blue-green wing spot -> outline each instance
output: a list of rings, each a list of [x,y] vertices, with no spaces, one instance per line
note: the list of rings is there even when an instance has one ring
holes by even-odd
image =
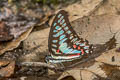
[[[66,23],[65,23],[61,26],[64,27],[66,26]]]
[[[60,27],[61,26],[56,26],[55,28],[57,31]]]
[[[65,16],[61,16],[60,20],[62,20],[64,17]]]
[[[89,46],[85,46],[84,49],[89,49]]]
[[[80,53],[82,52],[78,50],[74,50],[73,48],[68,47],[67,43],[62,43],[59,48],[62,53],[67,54],[71,54]]]
[[[78,38],[74,38],[73,40],[74,42],[78,40]]]
[[[64,17],[65,16],[61,16],[59,20],[58,19],[58,23],[60,23]]]
[[[54,23],[53,26],[56,26],[57,24],[58,23]]]
[[[57,52],[55,51],[57,50],[52,48],[52,51]]]
[[[73,42],[74,42],[78,39],[76,38],[74,38],[70,41]]]
[[[57,43],[58,40],[52,40],[53,43]]]
[[[62,28],[61,27],[58,29],[56,30],[61,30]]]
[[[53,32],[58,32],[58,30],[53,30]]]
[[[63,29],[62,31],[61,29],[59,32],[54,35],[53,36],[53,37],[57,37],[64,33]]]
[[[81,43],[80,46],[85,46],[85,44],[83,43]]]
[[[86,53],[89,53],[89,50],[85,50]]]
[[[61,14],[59,14],[58,17],[59,18],[63,15]]]
[[[56,26],[54,30],[52,31],[55,32],[59,32],[57,31],[63,29],[59,26]]]
[[[67,25],[64,29],[66,32],[68,30],[68,26]]]
[[[74,43],[77,45],[80,45],[80,43],[78,42]]]
[[[59,39],[60,40],[61,40],[67,36],[65,35],[61,35]]]
[[[58,22],[59,24],[61,20],[59,18]]]
[[[62,21],[60,21],[61,26],[65,21],[65,20],[64,18]]]
[[[70,39],[74,38],[72,37],[74,36],[70,36]]]
[[[56,48],[57,46],[55,44],[51,44],[53,45],[51,46]]]
[[[72,32],[70,30],[66,32],[69,34]]]
[[[60,45],[63,43],[68,39],[66,38],[65,38],[59,42],[59,46]]]

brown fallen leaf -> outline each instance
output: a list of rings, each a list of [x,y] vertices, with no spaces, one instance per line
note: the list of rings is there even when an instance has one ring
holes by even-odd
[[[88,1],[84,2],[86,1],[82,0],[82,3],[78,2],[79,3],[74,3],[74,4],[67,6],[69,7],[61,8],[64,10],[68,12],[70,22],[74,21],[75,20],[83,17],[84,16],[88,16],[89,15],[97,9],[103,2],[103,0],[90,0],[90,2]],[[51,25],[53,20],[54,19],[51,19],[49,24]],[[58,11],[60,10],[56,11],[56,14]]]
[[[9,61],[7,61],[1,60],[0,63],[0,67],[4,66],[9,64]]]
[[[99,79],[99,77],[98,77],[93,73],[87,70],[77,69],[74,69],[66,71],[57,79],[60,80],[65,80],[69,79],[70,76],[72,79],[73,80],[90,80]],[[68,78],[67,79],[67,77],[68,77]]]
[[[0,34],[5,36],[0,40],[4,41],[2,40],[12,40],[7,42],[1,42],[0,45],[0,55],[4,53],[6,51],[11,50],[17,47],[20,43],[20,42],[24,40],[32,30],[34,25],[35,25],[36,21],[36,20],[31,17],[25,15],[21,13],[15,14],[15,12],[14,14],[12,10],[5,7],[5,8],[0,9],[0,22],[2,22],[4,23],[1,23],[0,28],[1,28],[0,30],[1,30]],[[7,29],[6,27],[7,25]],[[12,38],[11,36],[12,34]]]
[[[10,42],[5,42],[0,44],[0,55],[4,53],[6,51],[12,50],[17,47],[19,46],[20,42],[27,38],[27,37],[32,30],[34,28],[32,27],[30,28],[25,32],[21,35],[19,36],[20,37],[15,40]]]
[[[120,1],[118,0],[104,0],[103,4],[101,5],[103,6],[101,6],[96,10],[94,15],[98,15],[107,14],[120,14],[120,4],[119,6]]]
[[[75,26],[75,28],[73,29],[77,30],[75,31],[79,33],[82,38],[89,40],[90,43],[95,44],[104,44],[108,41],[115,35],[115,39],[116,39],[117,46],[119,46],[120,44],[119,45],[120,40],[119,37],[120,39],[119,33],[120,35],[120,28],[119,24],[120,26],[119,20],[120,22],[120,16],[115,14],[107,14],[103,15],[95,16],[90,16],[75,20],[76,21],[72,22],[72,26]]]
[[[0,68],[0,76],[3,77],[9,77],[13,74],[14,74],[15,65],[15,61],[7,61],[3,61],[3,63],[8,63],[9,62],[9,64],[7,64]]]
[[[117,53],[116,48],[113,49],[108,51],[101,54],[99,57],[95,58],[96,61],[105,63],[110,65],[119,66],[120,66],[120,52],[118,52]]]
[[[0,22],[0,41],[5,41],[12,40],[13,39],[13,35],[10,35],[10,33],[9,29],[10,31],[9,27],[6,26],[4,22]]]
[[[47,29],[39,30],[41,31],[32,32],[28,37],[23,43],[23,45],[24,49],[29,50],[30,50],[35,47],[39,45],[41,45],[39,49],[41,53],[42,52],[46,51],[46,48],[48,44],[48,37],[50,28],[45,28]]]

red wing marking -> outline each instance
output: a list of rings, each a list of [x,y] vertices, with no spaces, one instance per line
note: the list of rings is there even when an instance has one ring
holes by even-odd
[[[78,46],[78,50],[80,50],[80,46]]]
[[[59,54],[59,49],[57,51]]]
[[[76,45],[73,45],[74,48],[76,48]]]
[[[83,55],[84,53],[83,49],[82,48],[81,51]]]
[[[73,56],[80,55],[80,53],[78,53],[74,55],[70,55],[68,56]]]

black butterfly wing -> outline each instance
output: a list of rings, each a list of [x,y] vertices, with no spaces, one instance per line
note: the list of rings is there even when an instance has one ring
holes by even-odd
[[[84,41],[82,40],[84,39],[80,38],[79,37],[71,26],[69,21],[68,19],[67,12],[66,12],[63,10],[61,10],[61,12],[60,10],[54,19],[49,33],[48,46],[50,54],[51,55],[47,57],[47,62],[49,59],[49,62],[57,63],[59,62],[70,61],[80,57],[82,57],[80,56],[86,53],[90,53],[92,50],[89,45],[88,42],[89,41]]]

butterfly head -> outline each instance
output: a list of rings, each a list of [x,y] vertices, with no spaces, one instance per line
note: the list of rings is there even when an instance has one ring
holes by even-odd
[[[47,63],[51,62],[49,61],[51,58],[51,56],[50,55],[46,55],[45,58],[45,62]]]

